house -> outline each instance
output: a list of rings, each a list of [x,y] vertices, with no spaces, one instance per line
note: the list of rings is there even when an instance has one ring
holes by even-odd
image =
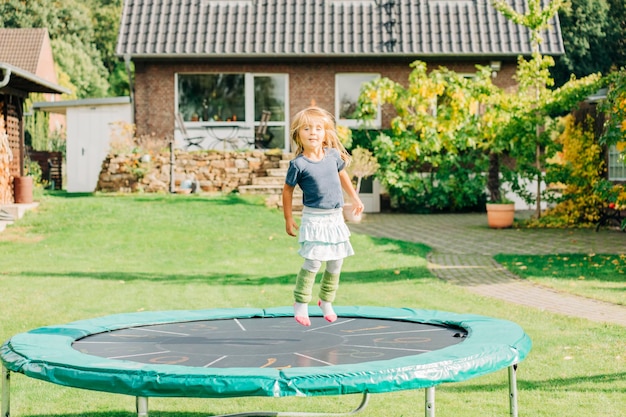
[[[5,62],[33,74],[42,79],[54,84],[58,84],[58,78],[56,73],[51,43],[47,29],[43,28],[2,28],[0,31],[0,62]],[[50,131],[60,130],[64,130],[65,126],[65,117],[56,117],[53,115],[50,119]],[[43,97],[45,101],[52,102],[59,99],[59,94],[44,93]]]
[[[14,202],[13,178],[21,178],[24,174],[25,147],[24,140],[24,102],[30,93],[42,93],[53,97],[64,93],[68,94],[72,91],[58,85],[52,55],[47,29],[0,29],[0,118],[2,122],[0,126],[0,204],[9,204]]]
[[[531,54],[530,34],[527,29],[508,21],[492,7],[489,0],[125,0],[116,52],[129,65],[134,64],[133,110],[138,135],[155,134],[176,135],[179,145],[183,145],[180,129],[175,129],[175,113],[181,113],[188,135],[207,137],[199,143],[202,148],[215,147],[234,137],[250,137],[259,125],[264,111],[271,114],[268,124],[269,147],[289,151],[288,129],[291,117],[299,110],[314,103],[335,113],[339,125],[357,126],[353,113],[361,84],[377,77],[386,77],[401,82],[406,81],[410,72],[409,64],[416,60],[426,61],[430,68],[444,66],[459,73],[473,74],[477,64],[491,66],[494,72],[494,83],[502,87],[512,86],[518,56]],[[542,54],[556,56],[564,53],[559,23],[557,19],[543,35],[544,41],[540,46]],[[373,128],[386,127],[393,116],[391,107],[384,107]],[[525,0],[510,0],[520,12],[527,5]]]
[[[14,195],[13,184],[15,178],[21,178],[24,174],[24,163],[25,155],[23,118],[24,114],[24,101],[31,92],[54,94],[70,93],[69,90],[41,78],[27,71],[4,62],[0,62],[0,118],[2,122],[0,126],[0,204],[9,204],[14,202]]]

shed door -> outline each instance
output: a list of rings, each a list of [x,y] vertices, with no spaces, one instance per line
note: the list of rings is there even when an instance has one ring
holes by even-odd
[[[130,105],[117,105],[113,106],[100,106],[67,108],[67,192],[93,192],[96,188],[102,164],[109,150],[111,127],[112,122],[125,121],[130,123]]]

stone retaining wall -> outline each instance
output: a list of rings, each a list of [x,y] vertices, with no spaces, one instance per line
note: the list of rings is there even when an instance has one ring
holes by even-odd
[[[250,185],[254,177],[265,176],[268,169],[279,168],[279,162],[283,157],[283,153],[273,151],[219,152],[213,151],[197,152],[187,152],[176,150],[174,167],[175,189],[179,190],[181,183],[186,180],[197,181],[201,192],[231,192],[242,185]],[[170,191],[170,152],[164,152],[155,154],[130,154],[108,155],[103,162],[96,191],[111,192],[142,192],[157,193]]]

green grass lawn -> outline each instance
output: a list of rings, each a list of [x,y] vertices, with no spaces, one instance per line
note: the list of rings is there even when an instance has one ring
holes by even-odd
[[[526,256],[518,255],[499,255],[495,257],[498,262],[517,275],[543,285],[559,290],[587,297],[622,305],[626,305],[626,247],[618,254],[571,254]]]
[[[282,212],[264,207],[260,199],[225,196],[136,195],[132,196],[74,196],[58,193],[43,196],[40,207],[0,234],[0,339],[4,341],[15,334],[38,327],[118,313],[155,310],[248,307],[264,308],[291,305],[294,277],[301,264],[296,239],[285,235]],[[518,370],[520,416],[562,417],[567,416],[623,417],[626,406],[626,351],[625,328],[565,317],[481,297],[434,278],[426,267],[427,246],[354,234],[351,240],[357,254],[346,260],[336,304],[419,308],[485,315],[513,321],[521,325],[533,340],[533,349]],[[104,417],[135,415],[133,397],[67,388],[13,374],[11,382],[11,416],[71,416]],[[352,395],[337,397],[296,398],[182,399],[150,399],[150,416],[196,417],[254,410],[344,411],[357,405],[361,396]],[[437,388],[437,416],[472,417],[508,416],[507,374],[505,370],[457,384],[443,384]],[[424,416],[424,394],[423,390],[374,395],[367,409],[359,415],[366,417]]]

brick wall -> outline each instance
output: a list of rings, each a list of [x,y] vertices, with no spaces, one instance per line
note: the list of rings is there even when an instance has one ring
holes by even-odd
[[[135,66],[135,115],[138,135],[153,134],[163,136],[174,134],[175,93],[175,76],[176,72],[187,73],[279,73],[288,74],[290,108],[287,112],[291,117],[300,110],[310,105],[313,100],[317,105],[334,113],[335,101],[335,73],[360,72],[377,73],[406,85],[411,69],[409,65],[413,59],[398,59],[391,61],[379,59],[373,60],[354,59],[341,62],[316,59],[288,63],[279,61],[254,63],[232,62],[216,63],[212,62],[148,61],[136,61]],[[513,76],[516,68],[516,61],[504,63],[494,83],[504,88],[514,86]],[[443,66],[460,73],[475,73],[475,62],[445,62],[441,61],[428,63],[430,69]],[[394,113],[390,105],[383,109],[383,126],[387,127]],[[486,60],[481,65],[489,65]]]

